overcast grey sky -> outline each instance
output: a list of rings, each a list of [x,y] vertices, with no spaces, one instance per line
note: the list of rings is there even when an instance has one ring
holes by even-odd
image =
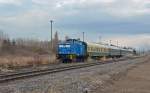
[[[54,31],[57,30],[61,39],[66,35],[67,35],[73,38],[82,38],[82,32],[85,32],[87,42],[88,41],[98,41],[99,36],[101,36],[103,41],[107,42],[111,39],[114,44],[117,41],[119,41],[120,45],[139,46],[150,47],[150,20],[149,22],[150,16],[150,0],[0,0],[0,29],[6,33],[12,38],[16,38],[20,37],[25,38],[36,38],[44,40],[50,40],[50,24],[49,20],[52,19],[54,20]]]

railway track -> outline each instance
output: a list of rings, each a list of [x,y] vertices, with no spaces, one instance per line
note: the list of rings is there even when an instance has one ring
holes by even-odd
[[[92,66],[105,64],[109,63],[113,63],[115,61],[106,61],[104,62],[100,62],[92,63],[88,63],[77,65],[67,66],[52,68],[48,69],[40,70],[29,71],[16,73],[4,75],[0,75],[0,83],[4,83],[9,82],[14,80],[23,79],[36,76],[44,75],[54,73],[65,71],[75,69],[83,68]],[[115,60],[118,61],[122,61],[127,59],[121,59],[119,60]]]

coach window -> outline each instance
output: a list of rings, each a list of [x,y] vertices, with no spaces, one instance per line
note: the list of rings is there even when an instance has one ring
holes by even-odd
[[[104,52],[104,48],[102,48],[102,52]]]
[[[106,52],[106,48],[104,48],[104,52]]]
[[[90,50],[90,47],[86,48],[89,50]]]
[[[88,47],[88,51],[90,51],[90,47]]]

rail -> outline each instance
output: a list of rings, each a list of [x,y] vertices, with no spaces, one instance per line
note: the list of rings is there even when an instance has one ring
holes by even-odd
[[[24,72],[15,73],[4,75],[0,75],[0,83],[3,83],[15,80],[27,78],[37,76],[49,74],[54,73],[65,71],[69,70],[82,68],[89,67],[97,65],[100,65],[109,63],[113,63],[114,62],[126,60],[127,59],[117,59],[119,60],[111,61],[98,62],[92,63],[87,63],[78,65],[66,66],[60,67],[52,68],[41,70],[28,71]],[[135,59],[133,58],[127,58],[130,59]],[[137,58],[136,56],[135,58]]]

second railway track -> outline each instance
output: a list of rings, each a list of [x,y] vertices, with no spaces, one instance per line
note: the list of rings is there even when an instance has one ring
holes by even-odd
[[[65,71],[73,69],[76,69],[88,67],[98,65],[106,64],[107,63],[111,63],[115,61],[106,61],[108,62],[104,61],[106,62],[101,62],[91,63],[87,63],[78,65],[68,66],[59,67],[53,68],[42,70],[38,70],[32,71],[22,72],[16,73],[5,75],[0,75],[0,83],[4,83],[9,82],[15,80],[27,78],[37,76],[49,74],[59,72]],[[121,61],[126,59],[119,59],[121,60],[117,60],[117,61]]]

